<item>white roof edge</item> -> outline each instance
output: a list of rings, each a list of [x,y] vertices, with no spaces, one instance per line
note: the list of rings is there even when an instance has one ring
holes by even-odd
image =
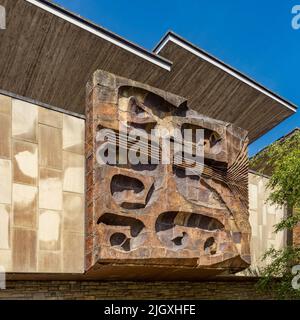
[[[166,44],[170,41],[174,43],[202,59],[216,66],[231,75],[250,86],[255,89],[261,92],[294,112],[296,112],[297,108],[289,104],[285,101],[276,96],[269,92],[250,80],[244,77],[230,68],[223,64],[219,62],[198,50],[193,47],[187,43],[172,35],[173,34],[168,34],[164,39],[158,46],[154,51],[157,55],[163,49]]]
[[[113,37],[111,37],[107,34],[80,21],[79,21],[72,17],[64,13],[37,0],[24,0],[42,9],[79,27],[95,35],[120,47],[158,66],[169,71],[171,70],[171,66],[167,62],[165,63],[159,59],[156,59],[150,55],[145,54],[142,50],[138,50],[138,48],[134,48],[128,44],[124,43]]]

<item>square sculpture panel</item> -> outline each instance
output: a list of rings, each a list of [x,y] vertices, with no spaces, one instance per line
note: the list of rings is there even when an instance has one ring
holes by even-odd
[[[212,119],[199,114],[189,109],[187,101],[183,98],[149,86],[102,71],[96,71],[87,86],[86,127],[86,187],[87,209],[86,265],[88,269],[104,264],[116,264],[124,266],[135,266],[176,268],[180,267],[189,268],[200,274],[209,270],[211,274],[237,272],[248,267],[250,263],[250,251],[249,244],[251,232],[248,213],[248,160],[247,149],[248,143],[247,132],[230,124]],[[196,130],[202,131],[202,155],[194,165],[199,169],[193,174],[186,170],[190,165],[196,149]],[[179,144],[191,145],[190,152],[177,154],[175,146],[178,142],[178,132],[182,133],[183,140]],[[99,154],[107,155],[113,145],[115,163],[99,161]],[[136,157],[140,159],[143,154],[149,162],[130,162],[128,153],[123,151],[136,150]],[[161,142],[167,137],[170,142],[169,161],[164,162],[162,156],[166,151]],[[153,133],[157,129],[167,133],[157,141]],[[114,136],[113,140],[99,138],[105,130]],[[143,131],[144,136],[132,140],[131,133]],[[185,129],[191,129],[192,135],[184,135]],[[151,158],[147,152],[151,150]]]

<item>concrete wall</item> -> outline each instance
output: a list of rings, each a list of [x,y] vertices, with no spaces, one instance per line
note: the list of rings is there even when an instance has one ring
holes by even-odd
[[[64,272],[81,273],[84,269],[83,257],[84,243],[84,120],[80,119],[5,96],[0,95],[0,218],[0,265],[4,266],[7,272]]]
[[[265,251],[273,246],[278,250],[286,245],[286,235],[284,231],[276,234],[274,232],[274,225],[281,221],[281,219],[286,215],[286,209],[271,205],[267,202],[270,192],[267,188],[268,178],[262,176],[257,174],[249,173],[249,218],[252,229],[251,250],[252,261],[251,268],[253,270],[257,270],[266,264],[260,260]]]

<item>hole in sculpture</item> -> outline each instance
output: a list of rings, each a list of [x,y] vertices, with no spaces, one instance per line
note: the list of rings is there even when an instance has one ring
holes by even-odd
[[[218,144],[221,140],[221,138],[219,134],[215,132],[212,132],[209,138],[210,144],[210,148],[212,148]]]
[[[111,235],[110,242],[111,246],[116,246],[120,247],[125,251],[130,251],[130,239],[126,237],[126,235],[122,233],[115,233]]]
[[[139,193],[143,191],[144,190],[144,186],[142,182],[138,179],[123,175],[119,174],[114,176],[113,177],[111,181],[111,191],[112,195],[117,192],[122,192],[126,190],[131,190],[135,193]]]
[[[134,218],[121,216],[114,214],[110,213],[106,213],[98,219],[97,224],[101,224],[102,223],[106,225],[113,226],[130,227],[130,234],[133,238],[127,237],[124,233],[120,232],[113,233],[110,237],[110,246],[117,247],[125,251],[130,251],[132,248],[132,244],[135,248],[137,243],[140,245],[144,242],[144,238],[141,232],[145,227],[145,226],[141,221]],[[133,239],[134,238],[134,242]]]
[[[110,238],[110,242],[112,246],[118,246],[123,244],[126,239],[126,235],[122,233],[114,233]]]
[[[199,175],[190,175],[192,174],[187,175],[186,170],[186,169],[179,167],[178,167],[174,165],[173,168],[173,174],[178,178],[184,179],[187,178],[193,180],[199,181],[200,179]]]
[[[123,244],[120,246],[126,251],[130,251],[131,249],[130,243],[130,239],[127,238]]]
[[[185,129],[190,129],[192,130],[191,135],[187,134],[187,136],[184,136],[184,140],[188,140],[191,142],[195,143],[200,142],[196,139],[201,137],[201,135],[197,136],[197,130],[203,130],[203,141],[204,149],[205,153],[211,153],[218,154],[222,149],[221,143],[222,141],[222,137],[216,132],[207,128],[206,128],[192,124],[187,123],[183,123],[181,130],[183,135]]]
[[[166,212],[161,214],[158,218],[156,222],[156,232],[163,231],[173,228],[176,225],[194,228],[202,229],[208,231],[215,231],[220,230],[224,228],[223,224],[216,219],[202,214],[191,213],[187,212],[179,212],[172,211]]]
[[[154,185],[152,185],[146,196],[145,193],[145,188],[143,183],[138,179],[123,175],[119,174],[112,177],[111,184],[111,193],[114,199],[121,207],[129,210],[140,209],[144,208],[150,199],[154,191]]]
[[[182,235],[183,236],[179,236],[173,239],[172,240],[173,243],[177,246],[182,246],[183,244],[183,240],[187,237],[187,233],[183,232]]]
[[[136,171],[153,171],[157,168],[158,164],[151,164],[150,158],[149,157],[148,163],[145,163],[131,164],[129,159],[128,158],[128,150],[123,147],[120,147],[117,143],[115,150],[116,151],[111,151],[112,155],[114,155],[116,160],[116,163],[111,163],[107,162],[108,165],[112,166],[116,166],[122,168],[130,169]],[[107,148],[104,152],[104,156],[108,158],[108,150]]]
[[[130,232],[132,237],[137,237],[142,230],[145,226],[140,220],[134,218],[121,216],[116,214],[108,213],[106,213],[100,217],[97,222],[97,224],[103,223],[104,224],[112,226],[129,226],[130,228]]]
[[[209,237],[205,242],[204,244],[204,248],[205,252],[206,252],[212,255],[216,254],[216,243],[214,238],[213,237]]]

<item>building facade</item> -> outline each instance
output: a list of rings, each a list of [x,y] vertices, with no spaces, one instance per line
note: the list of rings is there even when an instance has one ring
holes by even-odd
[[[261,257],[269,246],[280,248],[287,244],[287,234],[273,232],[273,226],[286,215],[286,208],[277,208],[268,204],[267,176],[248,171],[247,145],[296,112],[296,106],[172,32],[166,33],[152,53],[46,0],[0,0],[6,12],[6,28],[0,31],[0,262],[12,280],[94,280],[201,281],[208,276],[239,274],[234,278],[246,276],[264,266]],[[182,187],[183,175],[177,173],[175,164],[156,171],[128,168],[99,167],[96,161],[97,131],[101,127],[115,130],[125,118],[130,127],[147,129],[156,126],[163,128],[199,127],[204,130],[204,178],[200,181],[191,180]],[[170,174],[167,185],[161,180]]]

